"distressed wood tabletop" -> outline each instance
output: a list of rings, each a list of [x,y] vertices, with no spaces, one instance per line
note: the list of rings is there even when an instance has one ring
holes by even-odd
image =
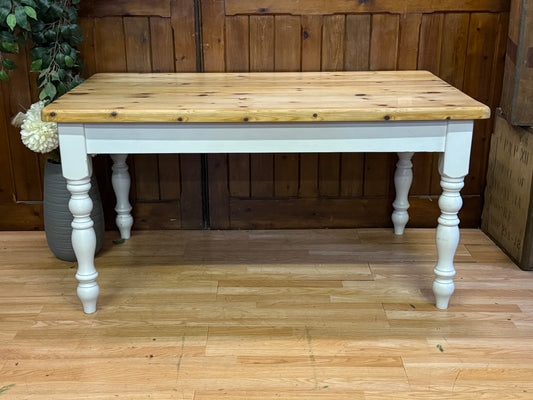
[[[230,73],[168,73],[150,74],[128,73],[101,73],[95,75],[45,108],[41,114],[44,121],[93,123],[108,122],[271,122],[421,120],[466,119],[482,119],[490,117],[490,109],[427,71],[360,71],[354,72]]]

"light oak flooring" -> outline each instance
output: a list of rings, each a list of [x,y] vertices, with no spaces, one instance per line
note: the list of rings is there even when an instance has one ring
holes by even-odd
[[[75,294],[75,264],[57,260],[49,253],[43,232],[0,232],[0,399],[195,399],[262,399],[369,399],[533,399],[533,272],[520,271],[480,230],[463,230],[456,257],[456,291],[447,312],[435,309],[431,289],[435,256],[434,229],[411,229],[401,238],[386,229],[239,231],[139,231],[122,244],[114,231],[107,234],[104,251],[96,258],[101,291],[97,313],[85,316]]]

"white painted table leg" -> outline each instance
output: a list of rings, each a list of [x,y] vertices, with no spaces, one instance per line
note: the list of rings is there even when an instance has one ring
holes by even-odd
[[[436,277],[433,283],[433,290],[436,301],[436,307],[440,309],[447,309],[451,295],[454,291],[454,281],[455,271],[453,260],[459,241],[459,219],[457,215],[463,204],[460,191],[464,184],[464,178],[468,172],[473,124],[472,121],[449,121],[445,150],[439,157],[439,172],[441,176],[441,186],[443,190],[438,203],[441,211],[436,234],[437,256],[437,263],[434,270]]]
[[[96,304],[99,291],[99,287],[96,281],[98,274],[94,266],[94,257],[96,245],[96,238],[93,226],[93,222],[90,216],[93,204],[88,194],[91,186],[90,176],[82,179],[76,180],[67,179],[67,188],[71,194],[71,198],[69,202],[69,208],[73,216],[72,227],[72,244],[78,263],[78,269],[76,274],[76,278],[79,282],[77,290],[78,296],[82,302],[85,313],[94,313],[96,310]]]
[[[396,235],[401,235],[404,233],[404,229],[409,219],[409,216],[407,210],[409,208],[408,195],[410,187],[412,183],[413,176],[412,171],[412,164],[411,159],[414,153],[412,152],[400,152],[398,155],[399,159],[396,165],[396,168],[394,176],[394,181],[396,192],[396,198],[393,204],[394,210],[391,217],[394,227],[394,231]]]
[[[93,227],[93,222],[90,216],[93,204],[88,194],[91,186],[90,179],[92,172],[92,158],[87,156],[84,124],[64,124],[58,123],[61,158],[63,175],[67,182],[67,188],[71,194],[71,198],[69,202],[69,209],[73,215],[72,228],[72,244],[78,263],[76,278],[78,282],[77,294],[81,301],[85,313],[95,313],[99,287],[96,281],[98,274],[94,265],[94,259],[96,244],[96,237]]]
[[[131,214],[131,210],[132,208],[129,202],[130,178],[128,171],[128,167],[126,163],[127,154],[113,154],[111,157],[113,161],[112,172],[112,184],[116,197],[117,202],[115,209],[117,213],[116,224],[120,231],[121,238],[126,239],[130,239],[131,229],[133,222],[133,218]]]
[[[453,264],[453,260],[459,241],[459,219],[457,214],[462,206],[462,199],[459,192],[464,185],[464,177],[454,178],[443,175],[441,177],[441,185],[443,192],[439,199],[439,206],[441,210],[441,215],[438,220],[439,224],[437,228],[436,238],[438,261],[434,271],[436,275],[433,285],[433,290],[435,295],[437,308],[446,309],[450,298],[454,290],[454,285],[453,278],[455,274],[455,269]]]

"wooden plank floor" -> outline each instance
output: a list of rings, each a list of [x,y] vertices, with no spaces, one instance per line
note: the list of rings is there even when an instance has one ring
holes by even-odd
[[[5,399],[241,399],[401,399],[533,399],[533,273],[520,271],[480,230],[463,230],[456,258],[456,290],[448,311],[435,310],[431,288],[435,258],[434,229],[407,230],[404,237],[395,237],[389,229],[351,230],[236,231],[138,231],[126,243],[113,243],[117,233],[108,233],[104,249],[97,259],[101,292],[97,313],[85,316],[75,295],[75,264],[56,260],[48,251],[43,232],[0,232],[0,398]]]

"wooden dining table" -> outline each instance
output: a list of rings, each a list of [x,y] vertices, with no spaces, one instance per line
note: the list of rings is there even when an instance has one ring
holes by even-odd
[[[78,262],[76,277],[79,282],[77,292],[86,313],[95,313],[99,289],[94,261],[96,239],[91,218],[92,201],[89,196],[93,154],[110,154],[113,161],[112,183],[116,196],[116,222],[123,239],[129,238],[133,221],[128,197],[130,182],[126,160],[128,154],[153,153],[242,153],[396,152],[399,158],[394,176],[396,196],[391,217],[396,235],[402,235],[408,219],[408,194],[412,179],[412,157],[415,152],[438,152],[442,192],[438,204],[442,213],[436,222],[436,244],[437,258],[433,287],[437,308],[446,309],[454,289],[454,256],[459,241],[458,212],[462,205],[460,191],[468,173],[474,120],[489,118],[490,109],[427,71],[366,71],[362,72],[176,73],[145,74],[133,73],[101,73],[93,76],[43,109],[42,120],[58,123],[62,168],[71,196],[69,207],[72,214],[72,243]]]

